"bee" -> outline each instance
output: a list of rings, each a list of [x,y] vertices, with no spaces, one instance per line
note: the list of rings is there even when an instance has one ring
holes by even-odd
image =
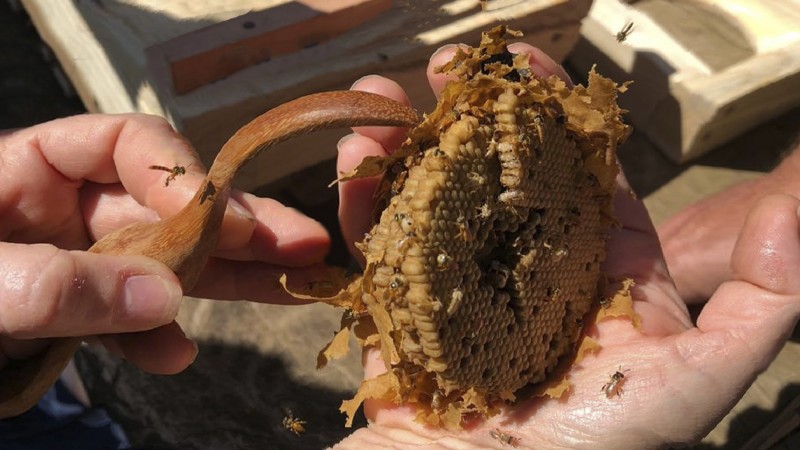
[[[615,395],[619,398],[623,393],[622,385],[626,379],[624,373],[630,372],[630,369],[622,370],[620,365],[618,369],[614,374],[610,375],[609,381],[605,384],[603,386],[601,389],[605,394],[607,398],[611,398]]]
[[[352,309],[347,309],[344,314],[346,318],[354,320],[358,319],[368,314],[364,311],[355,311]]]
[[[438,389],[435,389],[432,395],[431,403],[431,407],[434,411],[438,411],[441,409],[443,401],[444,396],[442,392]]]
[[[569,254],[569,250],[567,246],[566,245],[563,247],[561,247],[553,251],[552,257],[553,261],[557,263],[558,262],[560,261]]]
[[[478,187],[482,186],[486,184],[486,177],[485,177],[479,173],[475,172],[469,172],[466,176],[469,181]]]
[[[437,255],[436,260],[436,267],[438,271],[442,271],[447,270],[451,267],[451,263],[453,262],[453,258],[444,251],[443,251]]]
[[[170,181],[174,180],[178,176],[185,175],[186,171],[186,167],[177,165],[170,168],[159,165],[151,165],[148,169],[156,170],[160,170],[165,171],[171,174],[166,178],[165,183],[165,187],[169,185]]]
[[[414,235],[414,222],[411,217],[407,215],[403,215],[399,221],[401,230],[408,236]]]
[[[417,241],[414,233],[413,232],[410,234],[408,234],[400,239],[396,243],[396,247],[399,251],[403,252],[412,244]]]
[[[450,316],[457,310],[461,303],[463,299],[464,295],[463,291],[457,288],[452,291],[450,301],[447,307],[447,315]]]
[[[395,276],[389,285],[389,289],[395,290],[400,289],[406,286],[407,284],[405,280],[402,276]]]
[[[503,192],[498,195],[498,201],[511,205],[516,205],[520,204],[524,201],[525,195],[521,190],[516,189],[512,189]]]
[[[201,205],[206,201],[211,199],[215,196],[216,192],[216,188],[211,181],[208,181],[200,198],[199,201]]]
[[[498,289],[504,289],[511,274],[508,266],[496,260],[492,260],[486,275],[489,282]]]
[[[499,428],[494,428],[496,429],[490,431],[490,436],[495,439],[503,443],[512,447],[517,448],[520,442],[520,438],[516,437],[505,432],[500,430]]]
[[[282,425],[288,430],[299,436],[306,431],[304,426],[306,423],[306,421],[295,418],[290,410],[288,410],[285,417],[283,418]]]
[[[478,209],[478,216],[481,221],[484,221],[489,218],[492,213],[491,209],[487,203],[483,203]]]
[[[468,230],[467,221],[463,215],[459,214],[458,218],[456,220],[456,226],[458,230],[457,236],[464,241],[469,241],[469,234]]]
[[[607,297],[604,297],[600,299],[600,305],[603,309],[607,309],[611,306],[613,302],[611,298]]]
[[[538,139],[540,144],[544,143],[543,142],[544,136],[543,124],[544,126],[544,116],[541,114],[536,114],[533,118],[532,122],[537,134]],[[523,140],[527,140],[529,139],[527,135],[523,135]]]
[[[631,22],[627,22],[621,30],[617,32],[615,36],[617,41],[621,43],[625,41],[630,33],[631,33],[633,29],[634,24],[631,20]]]
[[[548,287],[546,291],[546,295],[549,301],[553,301],[557,299],[560,295],[562,290],[558,287]]]

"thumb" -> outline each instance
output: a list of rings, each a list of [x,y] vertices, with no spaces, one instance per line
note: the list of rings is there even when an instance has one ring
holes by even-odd
[[[778,353],[800,318],[800,278],[796,275],[800,267],[800,223],[798,216],[799,199],[788,195],[772,195],[761,200],[748,215],[731,257],[732,280],[722,284],[705,307],[698,319],[697,326],[703,333],[720,334],[720,356],[734,357],[746,364],[750,378],[765,369]]]
[[[165,266],[157,261],[142,256],[115,256],[76,251],[66,251],[47,244],[25,244],[0,243],[0,289],[0,334],[22,339],[47,337],[72,336],[142,331],[170,323],[178,312],[182,291],[176,276]]]

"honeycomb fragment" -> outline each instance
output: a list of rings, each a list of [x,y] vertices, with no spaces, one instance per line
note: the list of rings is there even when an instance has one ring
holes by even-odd
[[[599,301],[604,277],[600,269],[610,228],[615,225],[612,212],[617,147],[630,132],[621,119],[615,96],[625,89],[591,71],[588,87],[570,88],[559,78],[541,79],[530,71],[527,55],[511,55],[506,48],[504,26],[485,33],[480,47],[461,50],[442,70],[459,76],[447,85],[435,110],[414,130],[399,151],[384,160],[369,160],[350,177],[373,175],[377,169],[385,172],[379,203],[381,212],[367,239],[358,245],[367,260],[364,276],[358,281],[362,297],[353,304],[364,305],[371,316],[357,320],[374,320],[387,368],[379,389],[372,380],[345,409],[350,412],[365,398],[376,397],[418,405],[420,421],[457,427],[464,413],[492,414],[500,402],[513,399],[517,390],[546,380],[560,362],[573,353],[581,333],[584,315]]]

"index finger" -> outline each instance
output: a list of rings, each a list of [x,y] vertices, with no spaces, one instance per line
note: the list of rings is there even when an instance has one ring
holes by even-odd
[[[204,177],[205,170],[197,154],[185,138],[178,134],[163,118],[139,114],[116,115],[83,115],[60,119],[19,131],[14,138],[23,140],[21,145],[31,148],[31,153],[43,157],[42,164],[47,164],[68,179],[77,181],[86,180],[101,184],[121,183],[136,202],[157,212],[161,218],[174,215],[191,199]],[[220,243],[220,248],[240,248],[248,243],[255,227],[254,218],[231,198],[224,220]],[[180,182],[164,186],[167,175],[164,171],[150,169],[155,165],[170,168],[177,166],[187,171]],[[235,211],[231,205],[238,206]]]
[[[122,182],[136,199],[142,201],[147,187],[158,179],[160,175],[147,168],[151,164],[169,161],[186,166],[195,165],[202,172],[202,164],[190,144],[173,129],[163,118],[139,114],[104,115],[87,114],[58,119],[19,131],[16,137],[29,142],[52,167],[71,180],[86,180],[104,184]]]

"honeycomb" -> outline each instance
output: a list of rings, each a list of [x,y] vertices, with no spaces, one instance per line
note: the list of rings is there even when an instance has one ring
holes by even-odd
[[[385,174],[379,198],[380,214],[364,241],[357,245],[368,261],[360,283],[361,301],[373,320],[387,367],[383,388],[359,395],[419,405],[423,421],[456,425],[465,412],[490,413],[498,402],[513,399],[517,390],[542,381],[573,351],[581,333],[584,315],[599,301],[604,276],[601,270],[609,230],[615,225],[612,212],[617,146],[629,133],[616,104],[616,93],[625,89],[591,71],[589,87],[571,88],[557,78],[542,79],[531,73],[527,55],[515,56],[508,52],[504,38],[509,31],[501,26],[485,34],[480,47],[459,50],[453,61],[440,69],[458,76],[445,89],[435,110],[414,130],[398,152],[380,162]]]

